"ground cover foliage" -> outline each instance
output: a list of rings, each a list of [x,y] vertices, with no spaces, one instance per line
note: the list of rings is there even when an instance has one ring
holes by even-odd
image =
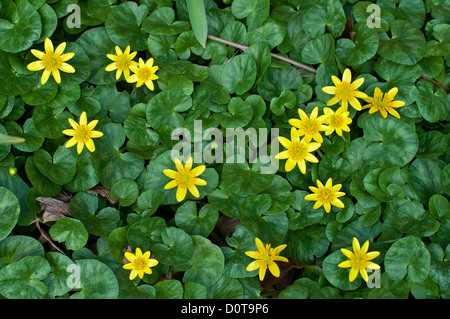
[[[269,298],[450,298],[450,154],[448,149],[449,127],[450,5],[448,0],[380,0],[376,1],[332,0],[248,0],[220,1],[204,0],[209,37],[202,47],[192,29],[186,0],[154,0],[126,1],[108,0],[0,0],[0,133],[26,140],[0,144],[0,294],[1,298],[231,298],[246,299]],[[163,188],[171,181],[162,171],[176,167],[169,153],[178,141],[170,139],[174,128],[186,127],[194,135],[194,120],[201,120],[203,132],[209,128],[278,128],[281,137],[290,138],[290,119],[299,119],[298,107],[310,115],[316,107],[321,116],[327,106],[336,112],[340,105],[326,105],[332,96],[321,89],[333,85],[332,76],[341,79],[345,69],[351,70],[353,79],[365,78],[359,90],[373,97],[376,87],[385,92],[398,87],[396,99],[406,104],[396,109],[401,118],[349,107],[350,132],[322,134],[323,142],[315,154],[319,163],[307,162],[305,175],[297,167],[286,172],[284,159],[275,174],[261,174],[259,163],[207,163],[201,177],[207,184],[198,187],[198,198],[189,193],[178,202],[175,189]],[[153,58],[158,69],[153,91],[106,70],[116,46],[138,52],[134,60]],[[350,282],[348,269],[337,266],[347,259],[340,249],[351,250],[353,237],[381,254],[372,261],[380,266],[380,283],[371,289],[360,276]],[[76,72],[61,72],[59,84],[51,75],[44,85],[41,81],[42,71],[30,71],[26,66],[37,60],[30,50],[44,51],[45,38],[50,38],[55,47],[66,41],[65,52],[75,53],[68,62]],[[254,260],[245,253],[256,250],[255,237],[272,247],[287,245],[279,254],[289,260],[278,263],[280,274],[274,277],[269,271],[261,282],[257,270],[247,271],[247,266]],[[69,138],[62,132],[70,128],[69,117],[78,123],[83,111],[103,136],[94,139],[95,151],[65,146]],[[329,212],[305,199],[319,179],[324,185],[330,177],[334,184],[341,184],[343,208],[333,206]],[[129,280],[130,270],[123,268],[126,251],[135,254],[137,247],[159,261],[149,274]],[[372,12],[366,8],[375,3],[380,9],[379,27],[368,27]],[[67,6],[77,4],[81,18],[81,28],[69,26],[74,16]],[[272,53],[311,67],[312,71],[270,55]],[[80,274],[79,286],[74,276]]]

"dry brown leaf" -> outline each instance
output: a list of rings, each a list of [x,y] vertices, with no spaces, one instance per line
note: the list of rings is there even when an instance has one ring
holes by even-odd
[[[87,191],[89,193],[98,196],[100,196],[106,199],[112,204],[119,202],[117,200],[113,200],[110,196],[110,189],[105,187],[99,186],[97,186]]]
[[[44,205],[42,207],[44,211],[42,219],[43,223],[55,221],[65,216],[72,217],[70,210],[70,197],[68,202],[66,197],[59,197],[66,200],[62,200],[57,198],[43,197],[37,197],[36,200]]]

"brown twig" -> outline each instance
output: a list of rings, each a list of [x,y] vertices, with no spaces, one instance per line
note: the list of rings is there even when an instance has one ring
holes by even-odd
[[[447,91],[450,91],[450,88],[449,88],[442,84],[428,77],[424,74],[422,74],[422,78],[423,78],[433,83],[439,87]]]
[[[270,53],[272,57],[282,61],[286,62],[303,69],[309,71],[313,73],[317,73],[317,69],[314,68],[303,64],[298,62],[282,56],[274,53]],[[208,38],[215,41],[240,49],[244,51],[248,49],[248,46],[243,45],[239,44],[226,40],[210,35],[208,35]]]

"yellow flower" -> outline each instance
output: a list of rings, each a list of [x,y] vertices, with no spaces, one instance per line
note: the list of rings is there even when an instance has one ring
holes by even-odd
[[[398,92],[398,88],[396,86],[383,95],[383,92],[376,86],[374,93],[374,97],[366,97],[364,100],[369,103],[363,107],[363,109],[370,108],[369,113],[372,114],[380,110],[381,115],[386,118],[388,112],[396,118],[400,118],[399,113],[393,108],[398,108],[404,106],[406,102],[400,101],[394,101],[395,96]]]
[[[93,130],[97,124],[99,120],[94,120],[87,124],[87,119],[86,112],[83,112],[80,117],[79,124],[74,121],[73,119],[69,118],[69,122],[73,129],[67,129],[62,132],[64,134],[73,137],[66,143],[65,147],[68,148],[73,146],[77,143],[77,151],[79,155],[81,153],[85,145],[90,152],[95,152],[95,146],[92,138],[98,138],[104,135],[102,132]]]
[[[158,79],[158,76],[154,73],[158,70],[158,66],[153,66],[154,60],[155,59],[151,58],[145,62],[139,57],[139,64],[130,66],[130,70],[134,72],[134,74],[130,76],[126,82],[133,83],[137,82],[137,87],[143,86],[141,85],[145,83],[149,90],[154,90],[154,85],[152,81]]]
[[[342,248],[341,252],[349,259],[339,264],[338,267],[343,268],[347,268],[351,267],[349,275],[349,281],[351,282],[355,280],[359,272],[364,280],[367,282],[368,280],[367,268],[372,269],[380,269],[379,265],[370,261],[375,258],[380,254],[378,251],[368,252],[369,245],[369,241],[365,242],[361,248],[360,243],[356,237],[354,237],[352,245],[353,247],[353,252],[347,249]]]
[[[143,255],[140,248],[136,248],[136,253],[135,255],[130,252],[125,252],[125,258],[131,263],[127,263],[122,267],[125,269],[132,270],[128,279],[133,280],[137,275],[141,280],[145,274],[152,274],[152,270],[149,268],[156,266],[159,262],[155,259],[151,259],[150,256],[151,256],[150,251],[146,251]]]
[[[311,201],[316,201],[313,208],[316,209],[323,205],[327,213],[329,213],[332,205],[340,208],[344,208],[344,205],[342,201],[337,198],[345,195],[345,192],[339,192],[342,186],[341,184],[332,185],[332,178],[329,178],[324,186],[318,179],[317,182],[318,188],[316,187],[310,186],[309,189],[315,193],[313,194],[306,195],[304,199]]]
[[[298,136],[305,136],[307,142],[313,139],[319,143],[323,143],[323,138],[319,131],[324,131],[328,128],[323,123],[325,116],[323,115],[318,118],[318,107],[315,107],[309,118],[303,110],[299,108],[298,113],[301,119],[290,119],[288,124],[290,124],[298,129],[297,132]]]
[[[136,51],[130,54],[130,46],[127,46],[123,53],[119,46],[115,46],[116,55],[111,54],[107,54],[107,57],[114,62],[105,67],[105,71],[112,71],[116,70],[116,80],[120,79],[122,71],[126,80],[130,77],[130,66],[138,66],[138,63],[131,60],[136,56],[137,52]]]
[[[352,123],[352,119],[349,116],[350,112],[348,112],[346,108],[342,107],[338,108],[335,113],[331,108],[326,107],[324,108],[325,118],[324,123],[328,125],[325,133],[327,136],[331,134],[335,131],[340,136],[342,136],[342,131],[350,132],[350,127],[349,129],[348,124]]]
[[[208,183],[204,180],[197,177],[206,170],[206,165],[201,165],[191,170],[193,161],[192,157],[188,157],[190,158],[186,162],[184,167],[179,159],[175,158],[174,160],[177,171],[169,169],[165,169],[163,172],[166,176],[174,179],[165,185],[164,189],[170,189],[176,187],[178,187],[176,194],[176,198],[178,202],[182,202],[187,193],[187,189],[195,197],[200,197],[199,192],[196,185],[204,186]]]
[[[39,71],[44,69],[41,79],[41,84],[44,85],[49,78],[50,74],[52,75],[54,79],[58,84],[61,82],[61,78],[59,70],[68,73],[73,73],[76,71],[72,66],[65,62],[71,59],[75,54],[73,53],[69,53],[63,54],[64,50],[66,46],[66,42],[59,44],[55,51],[52,42],[49,38],[46,38],[44,45],[45,53],[41,51],[34,49],[31,50],[31,53],[40,60],[28,64],[27,66],[28,70],[33,71]]]
[[[312,143],[305,137],[301,140],[297,133],[295,128],[291,128],[291,140],[284,137],[278,137],[279,141],[287,150],[281,152],[274,157],[280,159],[287,159],[285,166],[285,170],[288,172],[292,170],[295,166],[297,164],[301,172],[304,174],[306,173],[306,164],[305,160],[314,163],[318,163],[318,159],[313,155],[310,152],[317,150],[321,145],[320,143]]]
[[[259,278],[261,281],[264,279],[267,268],[275,277],[279,277],[281,271],[275,261],[288,262],[288,259],[279,255],[281,251],[285,249],[287,245],[281,245],[275,248],[271,248],[269,243],[264,247],[263,243],[259,238],[255,238],[256,247],[259,250],[255,251],[249,251],[245,252],[246,255],[256,260],[251,263],[247,266],[246,270],[250,272],[259,269]]]
[[[351,71],[348,69],[346,69],[343,74],[342,81],[334,75],[332,76],[332,80],[335,86],[328,86],[321,88],[324,92],[329,94],[336,95],[328,101],[327,105],[329,106],[341,102],[341,105],[346,108],[348,107],[348,102],[354,108],[359,111],[361,110],[361,104],[357,98],[365,98],[368,96],[363,92],[356,90],[364,83],[364,78],[360,78],[351,83]]]

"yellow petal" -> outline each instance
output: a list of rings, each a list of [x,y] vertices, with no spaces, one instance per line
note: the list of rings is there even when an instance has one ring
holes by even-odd
[[[45,53],[41,51],[35,49],[31,49],[31,53],[36,57],[39,59],[42,59],[45,55]]]
[[[285,170],[288,172],[292,170],[296,165],[296,162],[294,161],[290,158],[289,157],[286,161],[285,166]]]
[[[346,69],[345,70],[343,74],[342,82],[345,83],[350,84],[351,82],[351,77],[352,79],[351,72],[348,68]]]
[[[177,189],[176,196],[177,201],[179,202],[183,201],[186,196],[187,191],[187,187],[181,187],[180,185]]]
[[[344,261],[338,264],[338,267],[343,268],[348,268],[352,267],[352,262],[351,260],[347,260],[345,261]]]
[[[51,74],[51,71],[47,69],[46,68],[43,72],[41,79],[41,84],[44,85],[48,80]]]
[[[77,147],[77,153],[80,154],[81,154],[82,151],[84,147],[84,143],[78,142]]]
[[[48,38],[46,38],[44,43],[44,47],[47,54],[51,53],[51,55],[54,51],[54,49],[52,41]]]
[[[200,195],[198,190],[196,186],[194,185],[188,185],[188,189],[189,191],[194,197],[198,198]]]
[[[117,61],[118,59],[118,57],[116,55],[110,54],[105,55],[111,60],[113,61]]]
[[[343,254],[348,258],[352,260],[356,257],[355,256],[353,252],[347,249],[343,248],[340,249]]]
[[[336,94],[336,87],[332,86],[325,86],[327,87],[323,87],[322,90],[324,92],[328,94],[332,94],[332,95]]]
[[[179,172],[169,169],[164,169],[163,172],[163,174],[170,178],[175,179],[177,177],[178,173]]]
[[[59,83],[57,84],[61,83],[61,78],[60,73],[58,69],[57,69],[53,71],[52,70],[52,75],[56,83]]]
[[[87,148],[90,152],[94,152],[95,150],[95,145],[92,139],[90,137],[85,143],[85,144]]]
[[[70,60],[70,59],[76,54],[72,52],[68,53],[67,53],[60,56],[60,58],[61,58],[63,62]]]
[[[117,64],[118,63],[114,62],[110,64],[108,64],[105,68],[105,70],[109,72],[112,71],[116,70],[117,68]]]
[[[207,185],[207,182],[205,180],[198,178],[193,178],[192,181],[193,184],[196,185],[202,186]]]
[[[351,268],[349,276],[349,281],[352,282],[355,280],[358,274],[358,269],[354,267],[352,268]]]
[[[65,129],[67,130],[63,130],[62,132],[64,135],[73,136],[75,135],[75,130],[69,129]]]
[[[73,137],[74,138],[72,138],[68,141],[66,142],[65,147],[68,148],[74,146],[76,143],[77,145],[77,139]]]
[[[87,116],[85,111],[83,111],[80,116],[79,123],[80,126],[86,126],[87,124]]]
[[[352,243],[353,252],[356,254],[359,253],[360,249],[360,244],[357,238],[355,237],[354,236]]]
[[[275,262],[270,262],[268,266],[269,266],[269,270],[272,274],[273,276],[278,277],[280,276],[280,270],[278,266]]]
[[[60,70],[66,73],[75,73],[75,68],[69,64],[67,63],[62,63],[59,69]]]
[[[145,82],[145,84],[149,90],[153,91],[154,89],[154,85],[152,81],[153,80],[149,80]]]
[[[31,71],[39,71],[45,68],[45,67],[42,61],[36,61],[31,63],[30,62],[27,66],[27,69]]]
[[[164,189],[171,189],[179,185],[177,183],[175,180],[173,180],[171,181],[164,186]]]
[[[200,175],[206,170],[206,166],[204,165],[200,165],[196,167],[190,171],[190,176],[195,177],[199,176]]]
[[[59,44],[56,49],[54,53],[54,54],[59,56],[62,55],[66,47],[66,42],[62,42],[64,43]]]
[[[75,129],[75,131],[78,127],[79,126],[77,122],[75,122],[72,118],[68,118],[68,120],[73,129]]]

